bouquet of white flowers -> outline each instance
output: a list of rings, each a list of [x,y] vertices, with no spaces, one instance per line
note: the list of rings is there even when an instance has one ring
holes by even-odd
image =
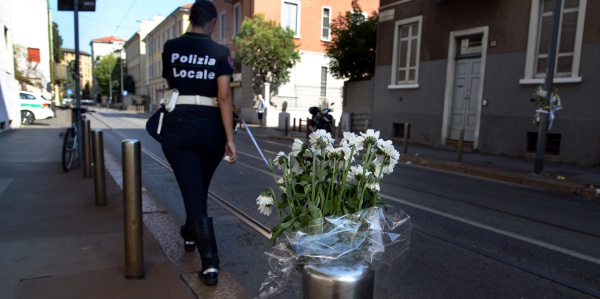
[[[304,266],[323,264],[335,261],[352,263],[358,260],[366,260],[375,270],[384,272],[383,277],[397,277],[409,246],[411,225],[409,216],[399,209],[384,205],[380,198],[380,183],[383,176],[392,172],[399,159],[399,152],[394,149],[392,142],[379,139],[379,132],[370,129],[365,133],[356,134],[345,132],[340,143],[335,147],[333,138],[323,130],[317,130],[310,135],[308,143],[296,138],[288,155],[280,151],[269,166],[281,195],[277,197],[273,188],[265,188],[256,201],[262,214],[269,215],[275,205],[280,222],[272,229],[272,236],[268,243],[271,247],[267,253],[270,270],[261,287],[259,298],[269,298],[282,292],[290,281],[298,283],[299,279],[290,279],[291,275],[301,273]],[[278,179],[275,173],[275,166],[282,170],[282,177]]]
[[[350,214],[382,203],[379,196],[381,178],[386,174],[391,174],[400,156],[390,141],[379,139],[379,131],[369,130],[365,133],[356,134],[346,131],[338,147],[334,147],[334,139],[324,130],[318,130],[310,134],[308,143],[295,138],[290,153],[279,152],[270,165],[275,180],[280,190],[279,199],[272,188],[264,189],[256,201],[262,214],[270,215],[272,207],[276,207],[280,223],[273,228],[270,243],[271,245],[282,232],[296,230],[309,226],[311,221],[329,216]],[[274,171],[274,165],[283,170],[282,178],[278,179]]]

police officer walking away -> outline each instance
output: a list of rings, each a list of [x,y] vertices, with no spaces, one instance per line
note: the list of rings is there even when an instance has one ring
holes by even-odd
[[[193,244],[197,247],[202,263],[202,269],[198,275],[205,285],[214,285],[218,283],[219,260],[212,218],[208,217],[207,208],[208,189],[214,173],[221,160],[225,158],[230,165],[236,162],[237,153],[233,137],[233,115],[230,85],[234,68],[232,59],[229,49],[215,42],[211,38],[216,23],[217,13],[215,6],[209,1],[196,1],[191,8],[190,15],[191,30],[180,37],[166,42],[162,53],[163,67],[162,76],[167,80],[169,87],[179,91],[175,109],[165,114],[161,134],[163,151],[173,170],[183,197],[186,214],[186,222],[181,231],[186,250],[193,250]]]

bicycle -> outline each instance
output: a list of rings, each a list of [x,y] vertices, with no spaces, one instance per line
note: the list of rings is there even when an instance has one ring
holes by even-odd
[[[80,137],[78,126],[78,119],[84,120],[85,118],[84,113],[95,112],[86,108],[79,108],[73,107],[59,106],[56,108],[65,109],[72,109],[72,118],[71,127],[67,128],[66,132],[62,133],[61,136],[64,137],[62,151],[62,167],[64,172],[68,172],[72,169],[73,163],[76,157],[79,158],[79,150],[78,146]]]

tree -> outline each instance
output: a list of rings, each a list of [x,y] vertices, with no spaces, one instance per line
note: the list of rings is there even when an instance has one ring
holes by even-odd
[[[236,53],[236,61],[252,67],[254,75],[254,89],[255,93],[260,93],[262,89],[263,84],[267,82],[272,84],[276,87],[289,82],[289,70],[300,60],[300,56],[293,39],[294,33],[290,28],[283,29],[280,25],[273,21],[266,21],[263,14],[257,14],[252,18],[246,18],[242,24],[241,30],[234,39],[234,43],[238,50]]]
[[[53,54],[54,62],[57,63],[61,63],[63,58],[62,48],[63,40],[59,32],[58,25],[57,23],[53,22],[52,25],[52,32],[53,42],[52,40]]]
[[[104,95],[110,95],[110,90],[111,83],[113,88],[113,96],[119,93],[120,88],[117,87],[120,83],[120,70],[116,67],[118,66],[118,62],[117,58],[111,55],[108,55],[103,57],[97,65],[94,71],[94,76],[98,83],[100,93]]]
[[[377,32],[377,13],[373,12],[371,16],[366,18],[363,14],[357,0],[352,1],[353,12],[347,12],[344,16],[340,15],[332,22],[331,29],[332,38],[331,42],[325,43],[327,55],[330,59],[330,70],[332,75],[338,79],[358,79],[373,76],[375,68],[376,40]]]

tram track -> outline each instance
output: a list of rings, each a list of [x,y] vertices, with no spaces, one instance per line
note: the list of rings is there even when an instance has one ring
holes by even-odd
[[[412,224],[413,231],[448,244],[455,247],[471,252],[538,277],[543,278],[557,284],[600,299],[600,290],[571,281],[553,274],[498,255],[492,252],[465,243],[428,229]],[[442,198],[463,204],[505,215],[524,219],[555,228],[596,238],[600,237],[599,235],[574,229],[546,221],[542,221],[514,213],[494,208],[460,199],[449,197],[404,185],[382,180],[382,183],[391,185],[400,188],[404,188],[415,191]],[[265,237],[270,238],[271,234],[270,230],[258,221],[240,209],[230,202],[209,190],[209,198],[227,210],[234,216],[242,221]],[[573,256],[594,264],[600,265],[600,259],[572,252],[550,247],[555,251]],[[142,147],[142,152],[166,169],[172,172],[172,170],[168,163],[161,158],[150,151]],[[254,166],[248,163],[238,161],[239,165],[267,175],[272,175],[267,169]],[[102,120],[95,118],[123,138],[129,138],[118,130],[113,128],[108,124]],[[389,195],[382,194],[382,198],[386,198],[393,201],[406,204],[406,201],[394,197]],[[263,161],[260,157],[254,155],[243,151],[238,151],[239,154]],[[246,148],[253,147],[250,145],[240,143],[241,147]],[[511,238],[515,238],[515,234],[510,233],[505,235]],[[275,152],[267,151],[263,152],[275,155]],[[421,210],[422,207],[411,205]],[[432,211],[424,209],[427,213]],[[462,223],[474,224],[470,222],[464,222]],[[452,217],[448,217],[449,219],[456,220]],[[449,216],[443,214],[444,217]],[[534,245],[539,245],[533,242]]]

